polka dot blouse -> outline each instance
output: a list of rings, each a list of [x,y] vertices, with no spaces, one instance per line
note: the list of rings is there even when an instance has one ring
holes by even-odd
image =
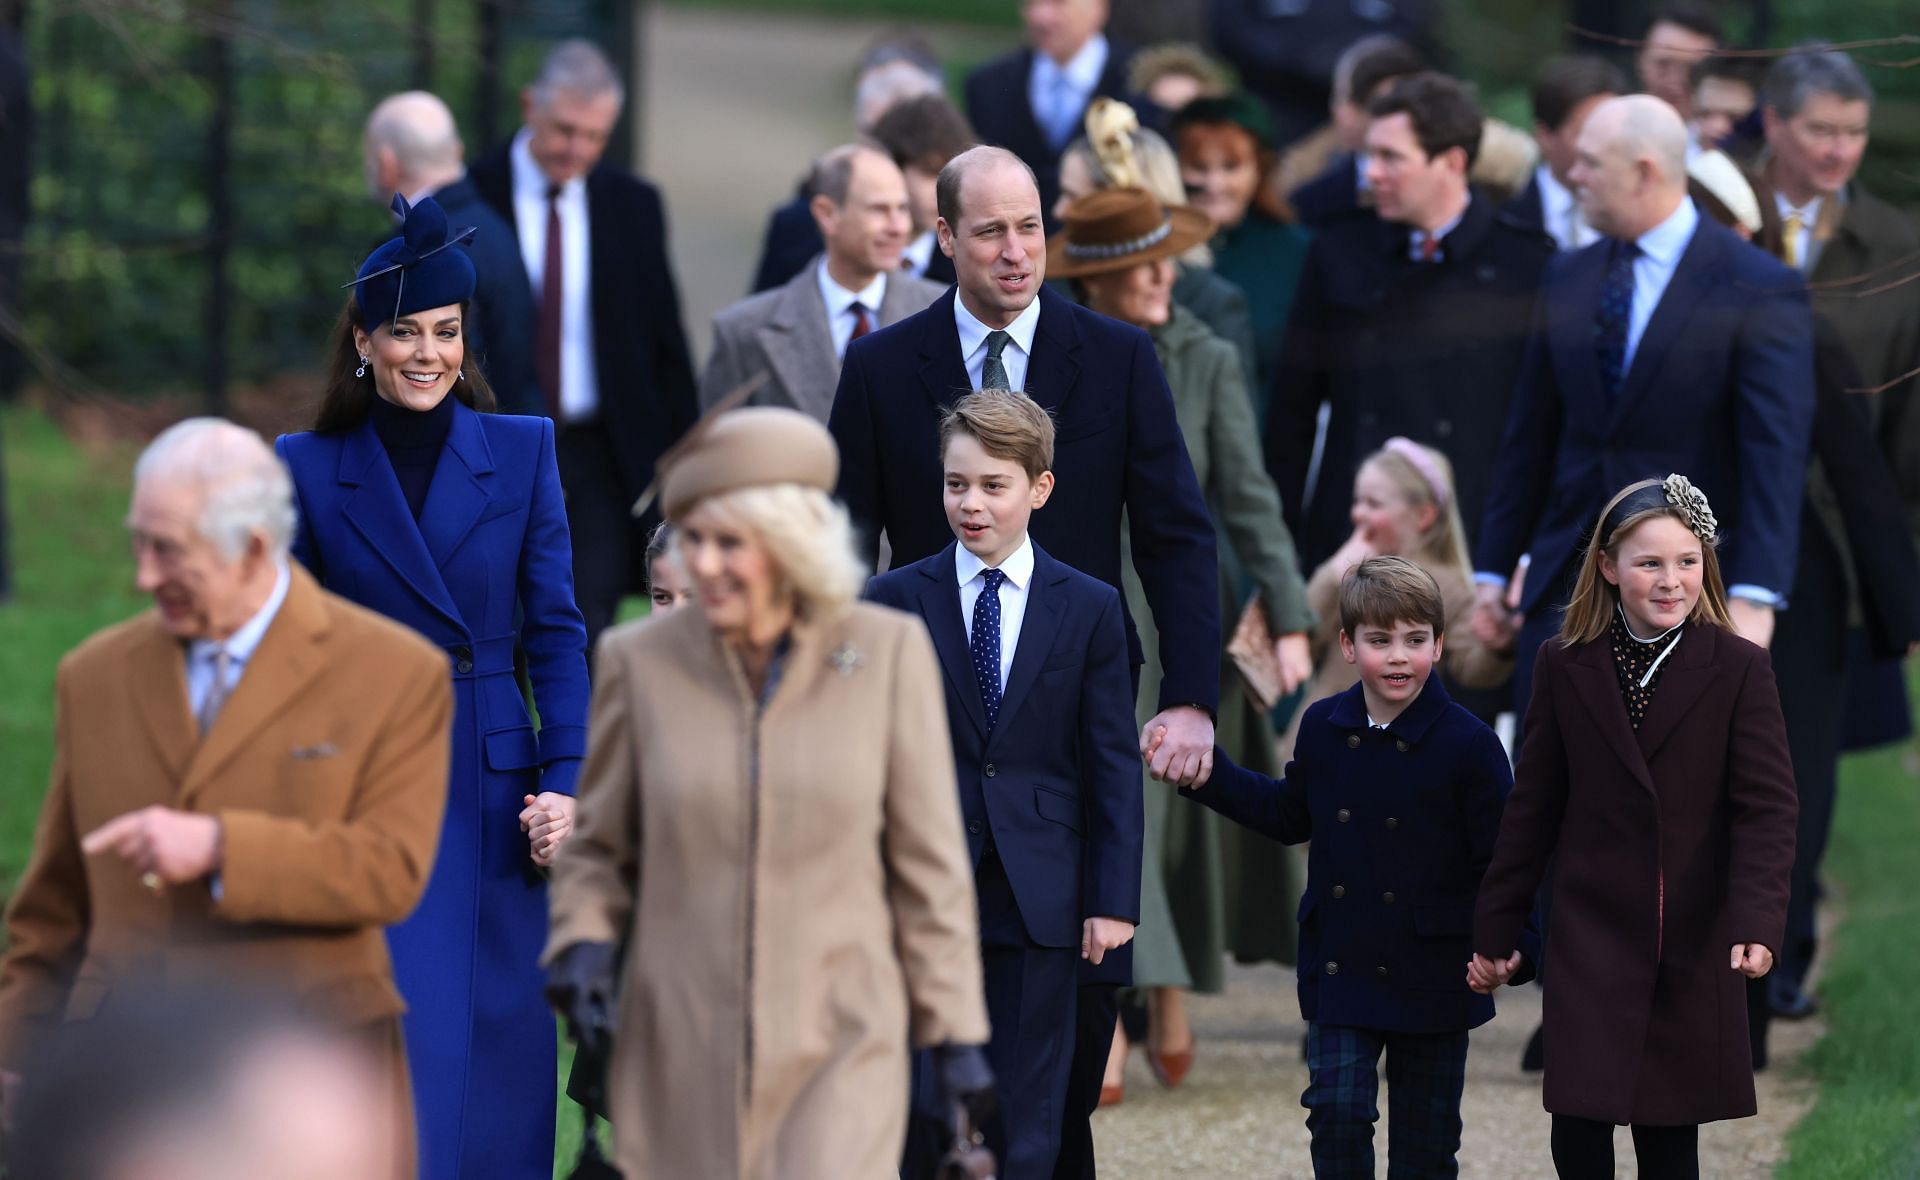
[[[1643,721],[1661,676],[1672,657],[1655,667],[1661,655],[1674,640],[1673,632],[1665,633],[1648,642],[1637,639],[1629,631],[1622,617],[1617,611],[1610,626],[1611,647],[1621,692],[1631,724],[1636,731]],[[1650,669],[1655,669],[1643,688],[1641,682]]]

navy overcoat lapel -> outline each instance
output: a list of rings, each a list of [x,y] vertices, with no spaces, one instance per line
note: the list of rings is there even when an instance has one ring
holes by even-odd
[[[1078,388],[1081,369],[1079,358],[1081,339],[1074,316],[1077,309],[1070,301],[1043,286],[1040,294],[1041,310],[1036,327],[1033,352],[1029,360],[1025,391],[1060,422],[1067,402]]]
[[[919,344],[919,373],[923,391],[936,408],[942,412],[972,388],[960,349],[953,305],[958,287],[950,289],[930,306],[922,318]]]
[[[1601,381],[1594,335],[1595,321],[1604,280],[1610,239],[1603,239],[1567,259],[1563,281],[1544,295],[1549,301],[1549,335],[1566,414],[1592,424],[1594,434],[1598,434],[1608,415],[1608,404]]]
[[[976,729],[984,741],[988,730],[983,702],[973,670],[970,643],[961,613],[956,561],[957,543],[950,544],[938,560],[926,562],[921,569],[924,580],[920,588],[922,614],[945,672]]]
[[[1670,351],[1679,344],[1684,329],[1696,310],[1709,297],[1716,282],[1723,278],[1719,245],[1712,231],[1719,228],[1703,219],[1684,251],[1641,337],[1608,418],[1609,434],[1625,421],[1654,384],[1654,378]]]
[[[342,499],[342,511],[354,528],[422,601],[461,629],[465,625],[407,503],[370,416],[344,438],[337,480],[354,489]],[[434,483],[442,482],[437,467]],[[439,464],[449,461],[443,452]]]

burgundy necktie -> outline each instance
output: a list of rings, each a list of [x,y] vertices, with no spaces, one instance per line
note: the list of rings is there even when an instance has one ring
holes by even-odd
[[[849,309],[855,316],[855,322],[850,341],[860,339],[869,333],[872,329],[872,322],[867,308],[862,303],[856,302],[851,305]]]
[[[548,414],[557,421],[562,414],[560,397],[563,271],[562,231],[558,203],[561,190],[559,186],[550,186],[547,195],[547,212],[543,277],[536,333],[536,356],[537,376],[544,392]]]
[[[1422,262],[1433,262],[1438,259],[1440,247],[1439,239],[1431,234],[1424,234],[1419,246],[1419,257]]]

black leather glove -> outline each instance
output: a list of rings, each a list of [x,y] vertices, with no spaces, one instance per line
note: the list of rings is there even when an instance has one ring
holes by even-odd
[[[963,1107],[974,1127],[979,1128],[992,1113],[996,1104],[993,1076],[982,1046],[946,1043],[933,1048],[938,1096],[941,1109],[950,1111],[957,1104]]]
[[[616,943],[584,941],[567,946],[552,962],[548,971],[545,994],[550,1004],[567,1019],[571,1037],[583,1051],[602,1058],[610,1051],[613,1033]]]

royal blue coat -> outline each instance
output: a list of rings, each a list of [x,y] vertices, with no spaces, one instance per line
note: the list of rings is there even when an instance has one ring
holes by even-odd
[[[1298,994],[1307,1021],[1414,1034],[1457,1032],[1481,1025],[1494,1015],[1493,999],[1467,988],[1476,891],[1494,850],[1512,777],[1506,754],[1493,730],[1447,697],[1438,677],[1430,676],[1418,697],[1382,730],[1370,727],[1361,684],[1307,707],[1292,760],[1280,781],[1236,766],[1218,749],[1209,782],[1188,796],[1248,827],[1287,844],[1310,840],[1308,882],[1299,906]],[[1519,944],[1528,965],[1514,982],[1525,982],[1538,958],[1537,940],[1530,925]]]
[[[585,746],[588,690],[584,623],[573,598],[571,548],[556,465],[552,422],[542,418],[482,414],[458,404],[417,524],[370,418],[346,433],[284,435],[275,446],[292,471],[301,519],[295,555],[328,589],[411,627],[446,650],[456,701],[448,805],[427,892],[414,914],[389,932],[397,980],[408,1007],[405,1030],[420,1133],[420,1176],[427,1180],[477,1176],[546,1179],[552,1171],[556,1067],[553,1017],[543,999],[539,958],[547,928],[546,888],[518,822],[524,796],[548,791],[572,795]],[[512,666],[516,645],[524,651],[542,725],[536,734]]]

